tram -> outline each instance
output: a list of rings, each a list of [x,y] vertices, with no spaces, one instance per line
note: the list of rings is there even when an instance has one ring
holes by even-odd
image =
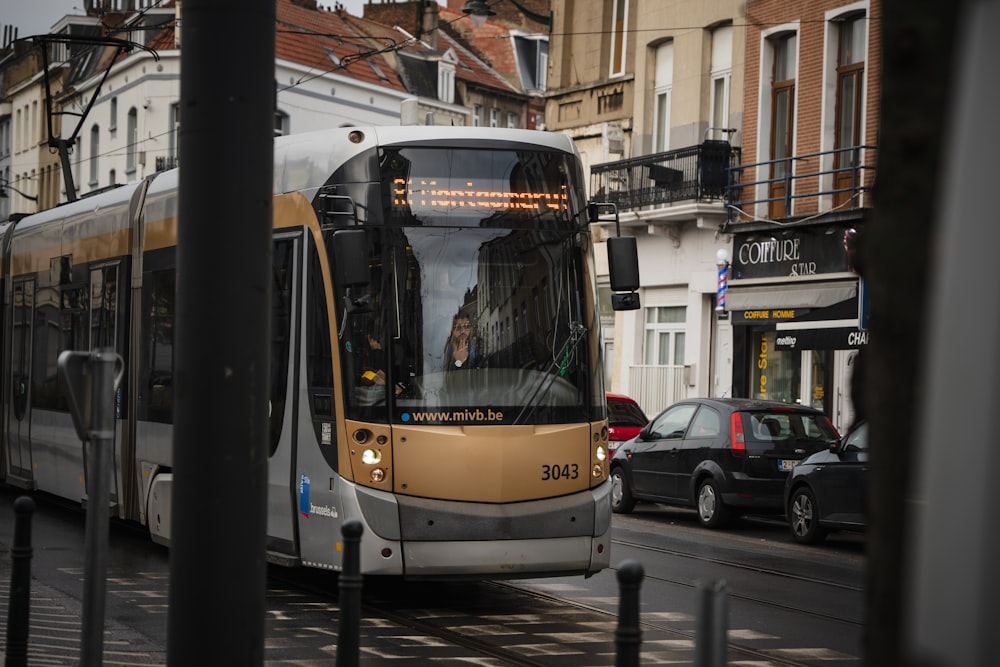
[[[606,416],[593,248],[580,159],[570,139],[556,133],[484,128],[354,127],[275,139],[267,523],[268,561],[293,566],[341,570],[341,521],[358,518],[364,527],[361,552],[362,573],[424,577],[525,577],[596,573],[610,564],[610,522]],[[78,501],[86,497],[87,460],[56,373],[60,351],[113,348],[125,362],[114,399],[115,425],[111,487],[112,516],[145,525],[154,541],[170,545],[171,531],[174,315],[177,247],[178,173],[174,170],[11,222],[3,226],[2,439],[0,474],[8,484]]]

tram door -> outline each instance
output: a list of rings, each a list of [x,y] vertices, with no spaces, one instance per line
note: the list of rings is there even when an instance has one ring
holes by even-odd
[[[93,268],[90,274],[90,350],[112,349],[125,360],[123,345],[124,338],[120,330],[124,314],[120,312],[119,279],[122,273],[120,262]],[[114,440],[111,452],[110,500],[113,506],[119,503],[119,475],[124,472],[118,464],[121,459],[121,436],[120,421],[123,417],[122,410],[122,397],[126,394],[120,383],[116,390],[113,408],[115,415],[115,426]],[[88,463],[91,455],[88,447],[84,462],[85,476],[88,470]],[[86,488],[90,489],[88,481]]]
[[[300,339],[298,322],[301,285],[301,237],[295,234],[275,235],[273,251],[272,284],[269,416],[269,448],[267,492],[267,531],[269,552],[291,556],[297,553],[295,489],[293,482],[296,460],[295,443],[297,438],[296,415],[298,411],[296,361],[300,356],[298,349]]]
[[[32,329],[35,288],[34,277],[14,281],[12,287],[10,381],[7,443],[9,455],[8,483],[33,490],[36,486],[33,473],[30,433],[30,402]]]

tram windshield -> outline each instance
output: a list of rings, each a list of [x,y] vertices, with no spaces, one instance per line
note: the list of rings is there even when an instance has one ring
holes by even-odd
[[[404,149],[386,157],[387,170],[383,187],[392,190],[392,203],[387,206],[385,225],[367,230],[373,240],[371,306],[367,312],[348,316],[342,344],[349,414],[355,418],[413,424],[514,424],[587,422],[603,404],[590,236],[580,230],[576,215],[583,203],[572,187],[576,177],[564,155],[535,152],[494,152],[430,149]]]

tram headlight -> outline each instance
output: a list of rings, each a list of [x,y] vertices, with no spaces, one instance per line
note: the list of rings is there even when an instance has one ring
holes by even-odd
[[[605,445],[600,444],[596,447],[595,454],[595,458],[599,461],[604,462],[608,457],[608,451]]]
[[[592,476],[596,479],[603,477],[603,466],[599,463],[593,465],[592,472]]]
[[[385,478],[385,471],[381,468],[376,468],[371,471],[370,477],[372,482],[378,483],[382,482]]]
[[[362,456],[361,458],[363,463],[369,465],[374,465],[379,463],[382,458],[381,452],[378,449],[368,448],[362,452]]]

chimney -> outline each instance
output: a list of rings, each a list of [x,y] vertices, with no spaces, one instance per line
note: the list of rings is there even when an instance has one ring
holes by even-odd
[[[423,4],[422,20],[421,25],[421,37],[435,52],[438,48],[438,38],[439,12],[437,0],[422,0]]]
[[[179,49],[181,46],[181,18],[182,12],[181,10],[182,0],[175,0],[175,15],[174,38],[174,48]]]

